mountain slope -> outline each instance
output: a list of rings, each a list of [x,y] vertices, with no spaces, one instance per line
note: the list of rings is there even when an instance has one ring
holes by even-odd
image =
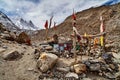
[[[0,24],[1,22],[4,26],[5,25],[6,28],[10,30],[19,30],[19,28],[12,22],[10,18],[6,17],[8,16],[6,15],[2,12],[0,10]]]
[[[120,2],[120,0],[110,0],[106,2],[102,5],[112,5],[117,3]]]
[[[18,26],[19,26],[20,30],[21,29],[34,30],[38,30],[38,26],[37,28],[30,19],[30,21],[27,21],[21,18],[17,18],[15,19],[16,18],[12,19],[14,23]]]
[[[100,15],[102,15],[104,20],[104,25],[106,28],[106,30],[108,33],[106,37],[109,38],[113,39],[113,36],[117,36],[118,38],[115,39],[118,39],[119,38],[120,41],[119,33],[120,35],[120,24],[119,26],[120,22],[120,3],[118,4],[117,4],[109,6],[102,6],[94,8],[92,8],[76,13],[77,19],[77,26],[78,32],[82,35],[84,35],[85,31],[88,34],[97,34],[101,31],[99,29],[100,25],[100,21],[99,19]],[[59,34],[63,34],[64,37],[70,37],[70,35],[72,32],[72,17],[70,16],[66,18],[65,21],[57,26],[57,30],[50,29],[49,32],[49,34],[47,35],[51,36],[55,33],[59,35]],[[34,37],[35,40],[42,40],[46,38],[44,37],[42,37],[46,35],[45,30],[40,30]]]

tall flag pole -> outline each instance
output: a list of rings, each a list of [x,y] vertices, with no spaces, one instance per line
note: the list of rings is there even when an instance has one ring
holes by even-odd
[[[75,64],[77,61],[76,48],[76,35],[77,37],[76,32],[77,32],[76,25],[76,16],[73,8],[72,20],[73,18],[73,24],[72,22],[73,30],[73,36],[74,34],[73,43],[73,48],[74,52]]]
[[[48,36],[48,21],[47,19],[44,26],[46,30],[46,37],[45,35],[47,41]]]
[[[103,50],[104,50],[105,44],[105,35],[101,35],[100,38],[100,43]],[[100,26],[100,33],[103,33],[105,30],[105,28],[102,16],[100,16],[101,25]]]
[[[73,20],[76,20],[76,16],[73,8],[73,12],[72,16]]]
[[[51,26],[53,17],[53,14],[50,19],[49,28],[50,30]]]
[[[54,22],[53,28],[55,35],[56,33],[56,28],[57,30],[56,23],[57,22]]]

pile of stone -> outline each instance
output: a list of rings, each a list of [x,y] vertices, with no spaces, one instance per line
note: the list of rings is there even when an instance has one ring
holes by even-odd
[[[118,72],[119,69],[117,68],[119,68],[117,62],[116,64],[113,60],[113,55],[110,53],[106,53],[104,54],[100,57],[97,59],[84,61],[83,63],[86,64],[87,68],[87,71],[90,72],[97,72],[100,76],[104,76],[110,79],[114,79],[117,77],[114,75],[117,71]]]
[[[69,52],[63,52],[62,54],[58,52],[55,52],[53,48],[48,44],[41,44],[40,47],[41,47],[39,52],[39,50],[36,50],[36,54],[37,54],[40,56],[36,58],[38,59],[37,62],[37,67],[42,73],[43,71],[43,74],[39,76],[39,78],[40,80],[45,78],[56,79],[70,79],[74,80],[78,79],[79,80],[79,79],[88,78],[87,74],[91,74],[92,73],[93,75],[96,74],[99,76],[104,77],[110,79],[116,79],[120,74],[119,75],[117,74],[116,76],[116,74],[119,70],[119,65],[114,61],[114,57],[112,52],[107,52],[102,54],[100,48],[91,48],[90,53],[92,53],[88,56],[91,56],[92,58],[79,62],[73,64],[68,66],[63,67],[59,66],[57,66],[55,65],[60,63],[59,58],[61,58],[61,55],[63,55],[62,58],[66,58],[64,57],[70,58],[70,56]],[[90,55],[92,55],[93,52],[93,56]],[[59,53],[60,55],[60,56],[58,55]],[[42,53],[43,52],[45,53]],[[66,56],[67,55],[69,56]]]

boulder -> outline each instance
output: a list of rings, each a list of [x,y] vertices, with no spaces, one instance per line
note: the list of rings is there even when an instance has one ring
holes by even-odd
[[[3,58],[6,60],[14,60],[20,58],[21,58],[21,53],[20,55],[18,51],[16,51],[13,50],[3,55]]]
[[[79,78],[78,74],[71,72],[68,73],[64,76],[67,78],[73,78],[78,79]]]
[[[71,67],[71,70],[73,66],[73,70],[76,72],[74,73],[80,74],[85,73],[87,69],[85,64],[81,64],[83,63],[79,64],[76,64]]]
[[[16,41],[19,43],[28,43],[26,44],[31,45],[31,40],[28,34],[24,32],[22,32],[18,35],[20,36],[17,36]]]
[[[38,70],[39,68],[41,72],[45,72],[50,69],[52,69],[56,62],[57,62],[58,58],[59,57],[54,54],[50,53],[44,53],[46,52],[42,53],[37,62],[37,63]]]

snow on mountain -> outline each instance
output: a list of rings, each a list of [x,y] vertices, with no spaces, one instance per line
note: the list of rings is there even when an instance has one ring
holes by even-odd
[[[109,0],[102,5],[112,5],[120,2],[120,0]]]
[[[12,19],[15,24],[21,29],[32,30],[38,30],[38,26],[37,28],[30,19],[30,21],[27,21],[22,18],[14,18]]]
[[[7,17],[7,15],[0,11],[0,24],[1,22],[4,26],[5,25],[6,28],[10,30],[19,30],[19,28],[12,22],[10,18]]]

